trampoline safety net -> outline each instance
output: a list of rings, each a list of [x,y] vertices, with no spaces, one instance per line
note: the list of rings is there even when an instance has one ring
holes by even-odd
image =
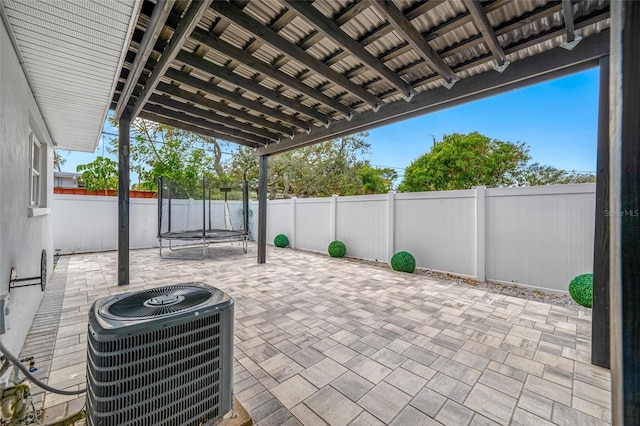
[[[162,240],[175,240],[201,242],[206,244],[219,241],[248,240],[249,230],[248,186],[246,182],[225,183],[209,182],[206,177],[202,177],[200,185],[188,188],[161,176],[158,180],[158,237],[162,248]]]

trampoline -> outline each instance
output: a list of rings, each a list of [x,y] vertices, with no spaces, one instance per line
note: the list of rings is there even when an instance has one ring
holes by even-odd
[[[185,252],[187,258],[202,259],[206,256],[206,250],[212,243],[227,242],[239,242],[244,252],[247,253],[249,234],[248,184],[245,182],[220,185],[208,181],[206,177],[201,177],[201,184],[188,188],[161,176],[158,180],[158,235],[160,256],[165,259],[174,257],[167,254],[166,248],[171,252],[190,250]],[[195,248],[202,249],[197,256],[191,256]]]

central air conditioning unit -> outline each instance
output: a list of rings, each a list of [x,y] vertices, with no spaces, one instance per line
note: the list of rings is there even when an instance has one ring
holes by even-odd
[[[119,295],[97,300],[90,309],[87,351],[87,424],[98,426],[153,425],[212,425],[232,409],[234,301],[220,290],[201,283],[187,283]]]

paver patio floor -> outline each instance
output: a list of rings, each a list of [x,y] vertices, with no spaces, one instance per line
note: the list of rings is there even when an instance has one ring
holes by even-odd
[[[257,266],[254,245],[246,256],[237,245],[223,244],[212,246],[204,260],[161,260],[156,249],[131,251],[131,286],[117,287],[117,254],[113,252],[62,256],[44,300],[62,300],[61,309],[47,308],[35,322],[31,335],[37,335],[38,327],[58,324],[50,368],[44,368],[50,386],[76,388],[84,385],[87,312],[95,299],[123,292],[200,280],[228,292],[235,300],[235,393],[258,425],[381,425],[467,425],[513,424],[520,425],[594,425],[610,423],[610,371],[590,365],[591,311],[582,307],[550,305],[481,290],[465,284],[455,284],[293,250],[268,248],[267,264]],[[47,394],[43,398],[49,421],[81,408],[85,399]]]

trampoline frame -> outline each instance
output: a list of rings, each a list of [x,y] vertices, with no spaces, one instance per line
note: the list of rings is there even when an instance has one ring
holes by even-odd
[[[176,257],[163,255],[163,240],[168,241],[169,252],[176,252],[190,250],[196,247],[202,247],[202,254],[198,257],[188,257],[189,259],[200,260],[205,259],[207,249],[212,243],[233,242],[240,242],[244,253],[248,253],[249,229],[249,215],[248,182],[242,181],[243,230],[211,229],[211,189],[207,198],[206,196],[206,179],[203,175],[202,182],[202,230],[171,231],[171,190],[166,198],[164,192],[163,177],[158,177],[158,226],[159,254],[162,259],[171,259]],[[164,199],[168,199],[168,231],[163,233],[162,228],[163,204]],[[175,246],[173,241],[192,241],[195,243]],[[209,208],[209,227],[206,226],[207,200]],[[227,191],[222,190],[225,194],[225,211],[228,207]],[[184,260],[185,257],[178,257]]]

